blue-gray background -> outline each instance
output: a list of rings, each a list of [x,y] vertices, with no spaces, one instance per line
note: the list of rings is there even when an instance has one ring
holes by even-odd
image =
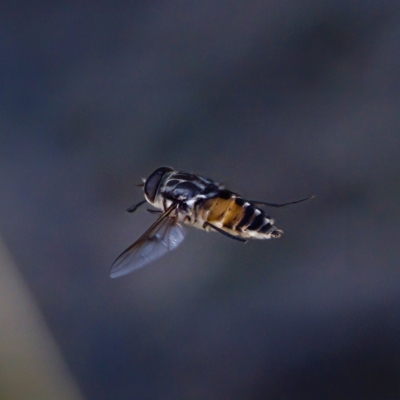
[[[400,202],[400,9],[397,1],[222,1],[188,2],[172,1],[100,3],[70,2],[51,7],[46,2],[12,3],[0,13],[1,79],[0,106],[0,229],[73,374],[87,399],[395,399],[400,393],[400,311],[399,224]],[[140,188],[133,186],[161,164],[203,174],[248,197],[283,202],[317,193],[317,199],[287,208],[268,211],[286,233],[281,240],[238,243],[218,234],[191,230],[180,249],[128,277],[112,280],[107,276],[113,259],[151,224],[155,217],[141,210],[130,216],[123,210],[143,198]]]

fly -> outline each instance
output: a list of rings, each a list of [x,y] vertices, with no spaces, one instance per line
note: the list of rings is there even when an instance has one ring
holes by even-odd
[[[147,211],[160,214],[158,218],[142,236],[122,253],[113,263],[110,274],[112,278],[120,277],[146,265],[178,247],[185,238],[187,225],[208,231],[216,231],[238,241],[245,242],[251,238],[261,239],[280,238],[284,232],[274,225],[274,220],[266,215],[257,205],[264,205],[272,207],[281,207],[302,202],[315,197],[312,196],[298,200],[280,204],[254,200],[247,200],[235,193],[224,188],[224,186],[210,179],[199,175],[176,171],[168,167],[160,167],[151,174],[143,183],[145,200],[138,203],[128,208],[127,212],[134,212],[138,207],[147,202],[155,208]]]

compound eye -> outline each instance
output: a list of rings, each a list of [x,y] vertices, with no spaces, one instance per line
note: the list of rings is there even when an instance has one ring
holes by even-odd
[[[145,183],[144,192],[147,199],[152,203],[154,202],[157,192],[158,188],[163,177],[166,173],[173,171],[173,169],[168,167],[160,167],[151,174],[147,179]]]

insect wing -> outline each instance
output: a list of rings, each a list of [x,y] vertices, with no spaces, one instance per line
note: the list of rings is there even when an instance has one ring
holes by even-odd
[[[110,277],[115,278],[128,274],[134,270],[142,267],[159,258],[178,247],[183,240],[186,234],[186,229],[173,218],[168,218],[174,208],[171,206],[168,210],[164,212],[154,224],[133,244],[129,247],[116,259],[111,268]]]

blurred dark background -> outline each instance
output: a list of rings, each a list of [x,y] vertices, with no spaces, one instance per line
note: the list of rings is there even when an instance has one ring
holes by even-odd
[[[68,367],[86,399],[398,399],[400,395],[400,308],[399,229],[400,197],[400,3],[393,1],[286,1],[124,2],[97,3],[78,1],[51,5],[47,2],[11,3],[0,15],[1,76],[0,111],[1,233],[26,283],[41,310]],[[124,210],[144,197],[135,184],[161,165],[203,174],[250,198],[282,203],[315,194],[314,200],[287,208],[267,210],[285,234],[279,241],[252,241],[244,245],[218,234],[191,229],[183,245],[160,260],[124,278],[110,280],[109,267],[118,254],[141,235],[155,218],[142,209],[131,215]]]

